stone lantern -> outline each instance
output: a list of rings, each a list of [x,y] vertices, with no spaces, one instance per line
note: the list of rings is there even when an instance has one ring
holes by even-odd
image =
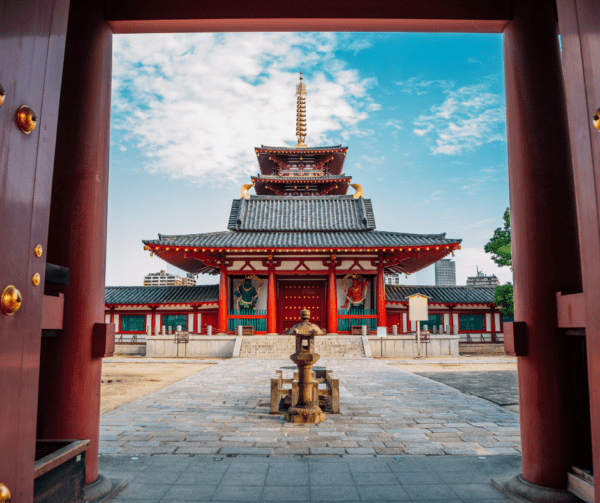
[[[325,420],[325,414],[318,404],[318,393],[313,393],[313,388],[319,384],[312,381],[312,367],[321,357],[315,353],[315,336],[321,336],[326,335],[326,331],[309,322],[310,310],[304,309],[300,312],[301,322],[285,332],[296,337],[296,352],[289,357],[298,367],[298,380],[299,398],[297,404],[290,408],[286,414],[286,421],[303,424],[318,423]]]

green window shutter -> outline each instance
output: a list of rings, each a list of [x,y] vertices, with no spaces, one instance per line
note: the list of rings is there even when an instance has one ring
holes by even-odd
[[[442,325],[442,315],[440,314],[429,314],[428,317],[428,321],[426,322],[422,322],[422,324],[427,324],[429,329],[431,330],[434,326],[439,327],[439,325]]]
[[[167,330],[171,327],[173,331],[177,330],[177,326],[181,325],[182,331],[187,331],[187,314],[178,314],[176,315],[163,315],[162,319],[163,323]]]
[[[460,320],[459,326],[461,331],[484,331],[484,314],[462,314],[459,316]]]
[[[145,332],[146,328],[145,324],[146,316],[144,315],[121,315],[121,331],[126,332]]]

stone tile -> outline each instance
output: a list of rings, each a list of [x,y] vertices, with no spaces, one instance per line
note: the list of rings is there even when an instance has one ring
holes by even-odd
[[[450,484],[449,486],[456,495],[462,499],[473,499],[477,500],[490,499],[501,499],[499,493],[492,487],[490,483],[485,484]]]
[[[310,488],[307,486],[276,486],[273,485],[269,486],[265,486],[262,495],[262,501],[277,502],[293,502],[298,501],[303,502],[307,502],[311,501],[311,497]]]
[[[252,486],[248,487],[240,486],[225,486],[221,485],[217,489],[212,497],[212,501],[238,502],[242,501],[247,502],[260,502],[263,490],[263,486]]]
[[[158,498],[162,498],[172,486],[169,484],[143,484],[129,483],[119,495],[119,499],[139,500],[146,501]]]
[[[448,486],[444,484],[418,485],[407,485],[403,484],[404,489],[410,497],[411,501],[430,500],[443,500],[454,499],[455,497],[454,493],[450,490]]]
[[[403,485],[428,485],[443,484],[444,482],[440,476],[429,469],[428,470],[414,471],[395,471],[394,473],[398,481]]]
[[[358,486],[367,485],[365,486],[386,485],[395,485],[399,484],[399,482],[395,475],[390,471],[381,473],[375,472],[359,472],[353,471],[352,475],[355,483]]]
[[[235,471],[231,472],[231,468],[224,475],[221,481],[221,486],[261,486],[265,485],[266,475],[266,471],[262,473],[245,472]]]
[[[359,501],[361,499],[356,487],[352,485],[341,485],[315,486],[311,485],[310,490],[312,502],[336,502]]]
[[[205,485],[174,485],[168,490],[163,499],[170,499],[178,501],[209,501],[217,489],[217,486]]]
[[[216,486],[220,483],[223,478],[224,472],[216,471],[212,471],[196,472],[186,471],[177,479],[176,484],[179,485],[198,485],[203,484]]]
[[[388,501],[405,501],[410,499],[406,491],[399,485],[376,485],[372,486],[358,486],[357,488],[362,501],[368,501],[370,502],[375,500]]]
[[[269,469],[269,461],[267,460],[264,462],[255,462],[251,461],[245,462],[232,462],[227,472],[228,475],[243,474],[257,474],[266,475]]]
[[[319,472],[312,472],[309,474],[311,487],[314,486],[343,485],[354,485],[355,483],[352,474],[349,472],[336,472],[328,470],[326,470]]]
[[[335,454],[339,455],[344,454],[346,452],[344,448],[340,448],[320,447],[310,447],[310,454]]]

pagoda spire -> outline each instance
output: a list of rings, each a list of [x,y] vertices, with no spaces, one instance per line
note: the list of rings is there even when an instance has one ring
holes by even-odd
[[[305,142],[306,132],[306,86],[303,81],[303,73],[300,71],[300,83],[296,86],[297,104],[296,135],[298,140],[296,147],[302,148],[307,146]]]

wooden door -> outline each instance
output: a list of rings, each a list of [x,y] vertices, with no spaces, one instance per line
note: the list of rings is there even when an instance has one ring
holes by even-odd
[[[68,0],[22,0],[0,2],[0,84],[5,90],[5,101],[0,107],[0,226],[0,293],[10,284],[20,292],[22,303],[20,309],[10,316],[0,310],[0,428],[0,481],[12,492],[12,502],[27,503],[32,501],[41,333],[41,319],[44,283],[49,210],[57,121],[69,4]],[[37,118],[37,127],[29,134],[25,134],[17,127],[16,112],[23,105],[29,106]],[[36,257],[33,250],[38,243],[45,249],[42,257]],[[42,277],[39,286],[33,286],[32,277],[37,272]]]
[[[326,322],[325,313],[325,282],[319,281],[280,281],[279,298],[280,311],[279,315],[281,331],[285,331],[300,322],[300,311],[305,308],[310,310],[311,314],[311,322],[323,328]]]
[[[598,259],[600,255],[600,133],[594,126],[596,111],[600,106],[600,27],[600,3],[596,0],[558,0],[557,4],[561,39],[564,77],[568,111],[578,217],[581,263],[586,315],[585,338],[589,386],[589,397],[577,397],[586,386],[571,387],[577,403],[581,404],[580,410],[570,412],[574,418],[575,444],[586,442],[585,438],[577,442],[584,427],[576,418],[587,412],[587,404],[590,408],[588,420],[591,424],[591,438],[586,447],[592,445],[595,497],[595,502],[600,503],[600,398],[600,263]],[[579,454],[576,444],[573,465],[586,466],[577,459]],[[580,374],[582,359],[579,355],[580,365],[574,374]]]
[[[207,326],[212,326],[213,334],[217,334],[217,324],[218,316],[217,311],[209,311],[205,312],[201,311],[201,334],[207,334]]]

